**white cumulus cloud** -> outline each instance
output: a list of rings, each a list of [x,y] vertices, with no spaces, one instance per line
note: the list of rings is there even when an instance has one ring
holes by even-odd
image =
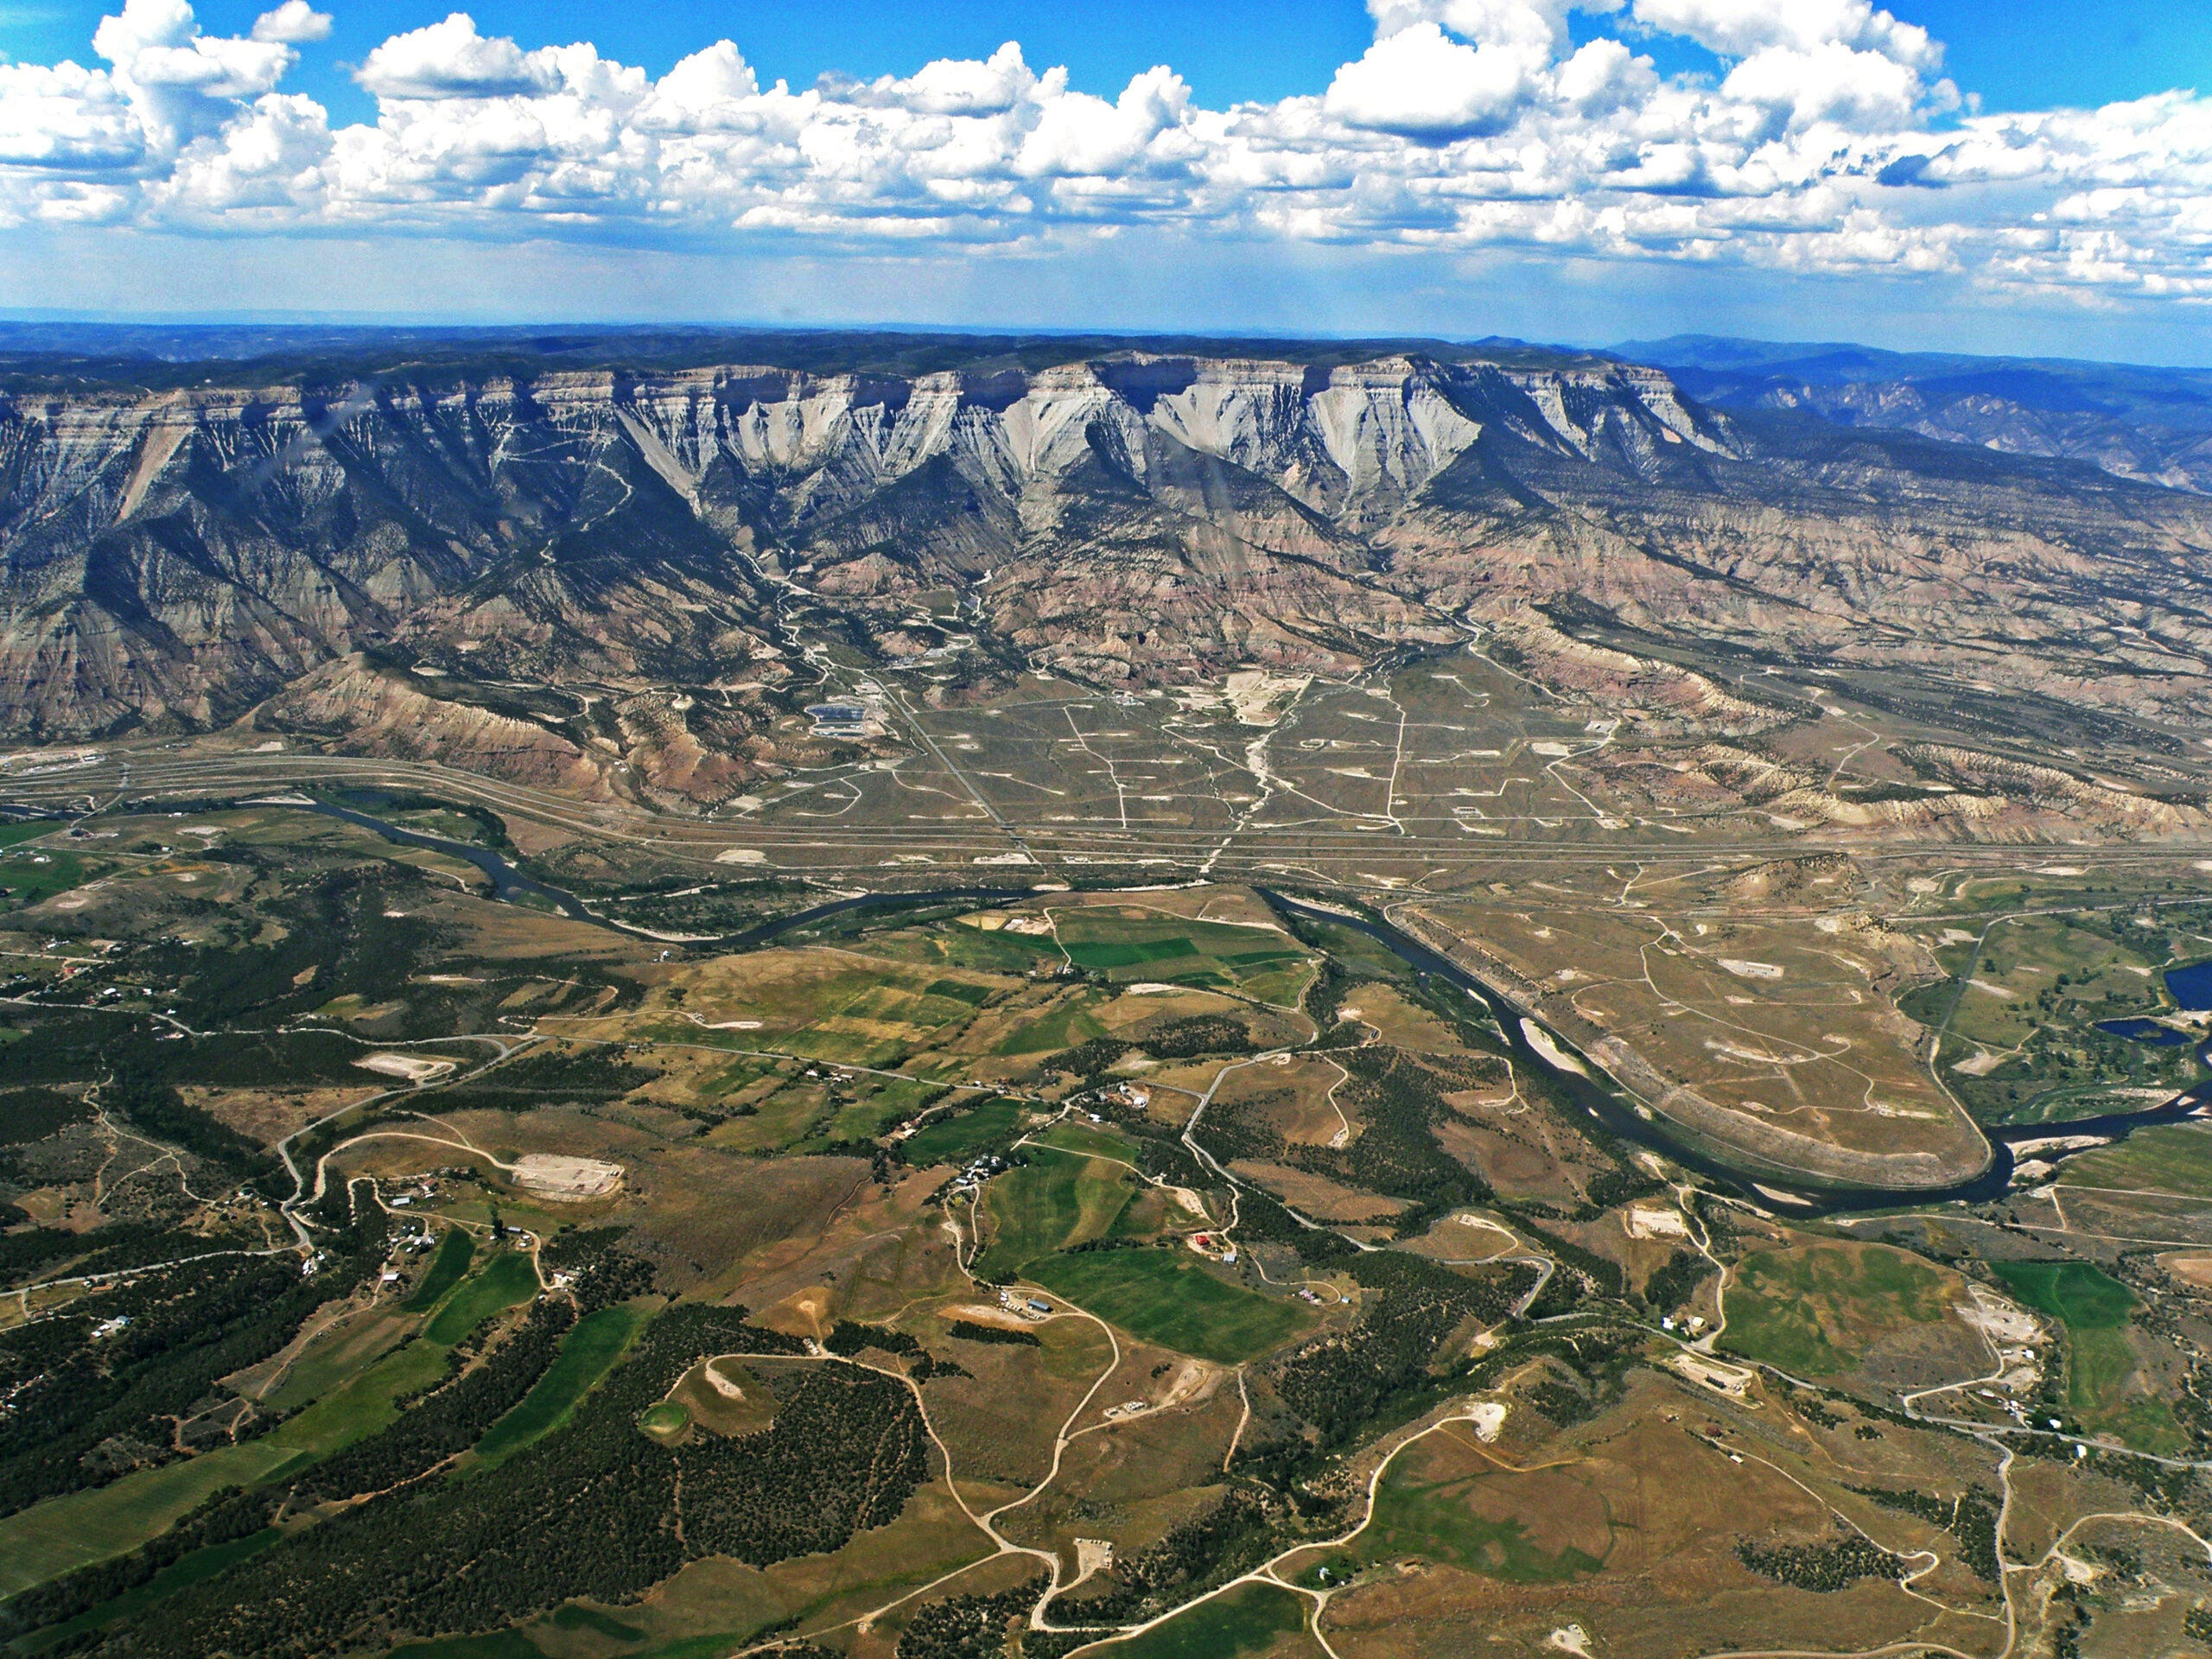
[[[284,0],[283,3],[257,18],[250,35],[256,41],[304,44],[328,39],[334,21],[330,13],[316,11],[306,0]]]
[[[383,99],[483,99],[551,91],[558,83],[549,52],[524,53],[511,38],[480,36],[472,16],[456,11],[442,22],[390,37],[370,54],[355,77],[364,88]]]
[[[1065,68],[1033,66],[1013,41],[982,59],[937,59],[906,74],[766,85],[734,41],[704,41],[658,79],[581,41],[538,45],[484,32],[465,10],[378,42],[356,71],[375,119],[337,125],[316,100],[282,88],[301,42],[322,37],[328,18],[299,0],[265,11],[245,38],[207,34],[186,0],[127,0],[92,35],[98,63],[0,64],[0,226],[39,221],[238,232],[590,239],[742,248],[764,237],[900,248],[1024,242],[1044,249],[1151,226],[1258,249],[1305,244],[1451,254],[1501,248],[1597,261],[1732,264],[1787,273],[1942,273],[1997,294],[2063,291],[2156,305],[2212,299],[2212,101],[2180,91],[2094,110],[1963,114],[1935,40],[1863,0],[1370,0],[1374,43],[1313,90],[1276,100],[1208,108],[1168,64],[1113,89],[1077,86]],[[1719,60],[1717,72],[1662,73],[1658,37],[1691,41]]]
[[[1422,138],[1451,138],[1502,130],[1533,96],[1537,62],[1510,47],[1472,47],[1451,38],[1433,22],[1421,21],[1385,35],[1356,61],[1338,68],[1326,95],[1327,111],[1354,127]]]

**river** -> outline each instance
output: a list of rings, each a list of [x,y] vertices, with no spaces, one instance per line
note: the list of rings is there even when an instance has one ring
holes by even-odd
[[[825,918],[855,911],[952,902],[997,903],[1030,897],[1030,889],[962,887],[914,893],[879,893],[857,895],[801,910],[728,935],[671,939],[600,916],[572,893],[524,874],[499,854],[482,847],[397,826],[353,809],[323,802],[302,802],[298,807],[363,827],[397,843],[424,848],[461,858],[483,872],[492,882],[493,898],[507,903],[533,898],[553,906],[563,916],[649,944],[660,943],[673,948],[730,952],[756,948],[791,931]]]
[[[1990,1147],[1990,1160],[1980,1174],[1946,1187],[1905,1189],[1821,1185],[1777,1171],[1758,1174],[1717,1158],[1656,1116],[1647,1117],[1614,1090],[1548,1057],[1529,1041],[1517,1011],[1500,993],[1457,963],[1389,924],[1301,902],[1268,888],[1254,889],[1283,916],[1349,928],[1376,941],[1418,971],[1448,982],[1484,1004],[1504,1035],[1515,1061],[1544,1074],[1563,1096],[1616,1138],[1662,1154],[1678,1165],[1765,1203],[1778,1191],[1798,1195],[1793,1213],[1825,1214],[1954,1201],[1991,1202],[2009,1192],[2015,1166],[2012,1145],[2068,1135],[2119,1140],[2140,1128],[2183,1121],[2212,1106],[2212,1081],[2199,1084],[2162,1105],[2140,1111],[2037,1125],[1978,1126]],[[367,829],[399,843],[434,849],[464,859],[488,876],[497,899],[539,899],[566,917],[652,944],[656,937],[600,917],[572,893],[524,875],[499,854],[481,847],[402,828],[350,808],[318,801],[304,808]],[[960,887],[906,893],[868,893],[825,903],[723,937],[664,942],[688,950],[735,951],[758,948],[798,927],[853,911],[945,903],[1000,903],[1030,897],[1030,889]]]
[[[1977,1126],[1990,1147],[1990,1161],[1976,1177],[1945,1187],[1904,1189],[1821,1185],[1777,1172],[1759,1175],[1719,1160],[1669,1128],[1663,1118],[1647,1118],[1611,1089],[1552,1061],[1528,1041],[1519,1013],[1501,994],[1459,964],[1389,924],[1302,903],[1268,888],[1254,889],[1283,916],[1344,927],[1376,941],[1419,971],[1449,982],[1484,1004],[1504,1034],[1516,1062],[1540,1071],[1570,1101],[1615,1137],[1662,1154],[1683,1166],[1766,1202],[1776,1191],[1794,1193],[1803,1200],[1792,1213],[1824,1214],[1896,1207],[1904,1204],[1994,1201],[2009,1192],[2015,1166],[2012,1145],[2062,1136],[2092,1136],[2117,1141],[2139,1128],[2184,1121],[2212,1103],[2212,1082],[2200,1083],[2162,1105],[2140,1111],[2037,1125]],[[1551,1039],[1563,1052],[1568,1047],[1554,1035]]]

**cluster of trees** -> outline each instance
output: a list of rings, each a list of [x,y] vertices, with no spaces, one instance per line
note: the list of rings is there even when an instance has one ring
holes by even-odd
[[[1534,1221],[1527,1207],[1511,1206],[1516,1226],[1556,1260],[1557,1269],[1530,1312],[1534,1317],[1548,1317],[1571,1310],[1586,1294],[1618,1300],[1625,1295],[1625,1276],[1619,1264],[1583,1247]]]
[[[1592,1416],[1597,1408],[1592,1399],[1581,1389],[1555,1376],[1547,1375],[1540,1381],[1521,1391],[1523,1400],[1559,1427],[1571,1427]]]
[[[0,1283],[10,1287],[60,1274],[66,1267],[71,1276],[117,1271],[244,1245],[246,1240],[205,1236],[156,1222],[119,1221],[87,1233],[59,1228],[36,1227],[0,1236]]]
[[[1151,1615],[1251,1568],[1273,1551],[1274,1513],[1268,1499],[1255,1490],[1242,1487],[1230,1491],[1211,1509],[1174,1528],[1147,1549],[1117,1557],[1109,1576],[1086,1587],[1087,1593],[1057,1603],[1054,1618],[1086,1624],[1124,1623]],[[1024,1637],[1025,1656],[1038,1652],[1039,1637],[1034,1632]]]
[[[47,1497],[101,1484],[135,1465],[175,1459],[175,1423],[219,1392],[219,1379],[270,1357],[289,1342],[317,1306],[346,1293],[381,1266],[385,1237],[380,1217],[335,1239],[321,1272],[303,1278],[296,1255],[220,1255],[152,1273],[108,1290],[87,1312],[35,1322],[0,1335],[0,1389],[10,1407],[0,1418],[0,1513],[11,1513]],[[209,1249],[210,1240],[171,1233],[168,1241],[189,1255]],[[120,1318],[130,1322],[105,1337],[94,1337],[95,1324]],[[272,1419],[249,1414],[239,1432],[268,1427]]]
[[[197,944],[175,939],[148,944],[133,954],[132,967],[169,991],[169,1002],[190,1025],[202,1029],[238,1022],[270,1024],[285,1016],[308,1013],[335,997],[353,994],[378,1000],[413,973],[436,943],[436,930],[419,915],[404,912],[428,885],[427,879],[406,865],[382,864],[322,870],[256,906],[283,923],[282,931],[256,927],[253,937]],[[267,858],[249,849],[234,849],[248,862]]]
[[[658,1072],[632,1062],[619,1047],[596,1046],[573,1051],[539,1049],[469,1080],[436,1091],[435,1109],[442,1112],[467,1110],[524,1111],[550,1104],[601,1104],[618,1099],[653,1081]]]
[[[1669,1313],[1689,1301],[1699,1283],[1717,1270],[1703,1255],[1690,1249],[1677,1249],[1664,1265],[1647,1277],[1643,1294],[1646,1305],[1656,1312]]]
[[[188,1104],[170,1084],[188,1043],[163,1043],[152,1023],[125,1022],[111,1014],[95,1015],[70,1013],[37,1019],[0,1053],[0,1081],[30,1085],[101,1079],[99,1100],[146,1135],[181,1148],[238,1181],[265,1174],[275,1162],[259,1143],[234,1131],[208,1113]],[[8,1097],[13,1103],[41,1096],[67,1101],[44,1089],[22,1089]],[[38,1139],[61,1125],[42,1128],[35,1122],[24,1125],[21,1140]],[[90,1116],[90,1107],[79,1103],[74,1116]],[[37,1117],[53,1117],[50,1106]]]
[[[1304,1226],[1281,1203],[1257,1188],[1242,1188],[1237,1197],[1237,1233],[1247,1243],[1268,1243],[1289,1247],[1306,1264],[1319,1266],[1343,1261],[1361,1254],[1357,1246],[1331,1228]]]
[[[830,1353],[849,1357],[869,1346],[893,1355],[918,1356],[923,1352],[920,1344],[912,1334],[887,1326],[868,1325],[841,1318],[836,1322],[830,1334],[822,1344]]]
[[[1236,1017],[1219,1014],[1197,1015],[1167,1022],[1141,1035],[1141,1044],[1145,1052],[1160,1059],[1191,1058],[1214,1053],[1249,1053],[1256,1049],[1248,1024]]]
[[[1090,1084],[1105,1076],[1124,1056],[1138,1049],[1160,1058],[1190,1058],[1211,1053],[1250,1053],[1256,1047],[1245,1021],[1226,1014],[1192,1016],[1161,1025],[1135,1043],[1109,1037],[1098,1037],[1049,1056],[1039,1064],[1042,1070],[1063,1071]]]
[[[908,1389],[891,1379],[848,1368],[806,1370],[776,1381],[777,1415],[770,1429],[733,1441],[704,1437],[677,1450],[685,1535],[690,1555],[725,1554],[760,1567],[797,1554],[834,1551],[856,1533],[887,1524],[897,1517],[915,1488],[928,1478],[926,1432]]]
[[[498,1629],[575,1596],[610,1604],[630,1600],[696,1556],[726,1554],[755,1565],[840,1548],[856,1532],[893,1519],[926,1473],[926,1437],[907,1389],[893,1380],[844,1369],[805,1370],[777,1382],[778,1413],[771,1427],[738,1439],[700,1435],[679,1447],[663,1447],[639,1431],[636,1422],[701,1356],[727,1352],[795,1355],[798,1342],[746,1323],[743,1310],[678,1304],[655,1319],[625,1362],[578,1405],[569,1424],[466,1482],[435,1481],[375,1497],[168,1599],[143,1618],[105,1636],[98,1650],[119,1659],[190,1659],[218,1650],[245,1659],[294,1659],[414,1637]]]
[[[951,1337],[979,1343],[1015,1345],[1041,1346],[1040,1339],[1030,1331],[991,1325],[963,1319],[956,1319],[947,1325],[947,1334]]]
[[[93,1115],[91,1106],[79,1096],[45,1088],[27,1088],[0,1094],[0,1147],[27,1145],[48,1137],[72,1122],[86,1120]]]
[[[1469,1276],[1403,1252],[1381,1251],[1356,1255],[1343,1266],[1370,1294],[1355,1329],[1344,1336],[1320,1338],[1297,1351],[1276,1367],[1274,1386],[1288,1406],[1319,1431],[1323,1448],[1341,1445],[1384,1414],[1402,1414],[1427,1402],[1445,1382],[1433,1370],[1446,1338],[1471,1317],[1492,1324],[1504,1318],[1534,1281],[1535,1269],[1521,1265],[1500,1266]]]
[[[1123,1056],[1131,1052],[1133,1046],[1116,1039],[1099,1037],[1049,1056],[1040,1063],[1040,1070],[1063,1071],[1089,1083],[1104,1076]]]
[[[1904,1560],[1854,1533],[1824,1544],[1780,1544],[1762,1548],[1747,1540],[1739,1541],[1736,1552],[1740,1560],[1754,1573],[1808,1591],[1824,1593],[1843,1590],[1865,1579],[1899,1580],[1908,1569]]]
[[[266,1530],[281,1500],[271,1493],[232,1486],[213,1492],[157,1538],[133,1551],[77,1570],[26,1590],[0,1605],[0,1636],[13,1637],[68,1620],[145,1583],[198,1549],[233,1542]]]
[[[657,1274],[652,1263],[620,1247],[629,1229],[624,1226],[585,1229],[563,1228],[543,1243],[540,1254],[541,1262],[549,1272],[564,1272],[572,1275],[569,1291],[582,1312],[586,1313],[652,1292]]]
[[[1442,1096],[1455,1085],[1421,1062],[1396,1048],[1377,1044],[1348,1054],[1339,1060],[1351,1077],[1344,1091],[1363,1117],[1364,1127],[1346,1148],[1301,1147],[1295,1150],[1297,1166],[1380,1193],[1412,1201],[1415,1211],[1400,1217],[1401,1235],[1421,1230],[1434,1215],[1489,1195],[1486,1183],[1436,1142],[1432,1126],[1451,1114]]]
[[[1471,1387],[1492,1387],[1538,1356],[1550,1357],[1573,1376],[1586,1396],[1579,1414],[1587,1416],[1619,1399],[1625,1391],[1625,1379],[1643,1352],[1649,1339],[1645,1332],[1630,1325],[1578,1322],[1571,1325],[1520,1327],[1508,1333],[1505,1340],[1465,1370],[1462,1383]],[[1556,1396],[1551,1396],[1563,1409],[1574,1410]]]
[[[934,1376],[958,1376],[970,1375],[951,1359],[939,1359],[929,1354],[912,1334],[886,1326],[866,1325],[840,1319],[823,1344],[830,1352],[849,1357],[869,1347],[908,1359],[908,1373],[918,1381],[926,1381]]]
[[[335,1453],[308,1471],[293,1489],[295,1503],[302,1505],[391,1490],[428,1473],[475,1443],[491,1426],[521,1401],[552,1362],[575,1316],[567,1304],[548,1300],[535,1304],[521,1323],[483,1362],[431,1391],[385,1428]]]
[[[1412,1203],[1399,1219],[1401,1235],[1422,1230],[1435,1215],[1488,1194],[1482,1179],[1438,1145],[1431,1127],[1450,1111],[1441,1096],[1457,1084],[1399,1049],[1375,1044],[1342,1058],[1351,1080],[1341,1087],[1344,1099],[1357,1108],[1364,1122],[1360,1135],[1344,1148],[1290,1144],[1260,1116],[1265,1108],[1291,1096],[1287,1089],[1238,1103],[1215,1103],[1205,1119],[1204,1134],[1215,1155],[1282,1164]]]
[[[1323,954],[1321,969],[1307,988],[1303,1001],[1305,1011],[1315,1022],[1321,1033],[1313,1046],[1328,1048],[1355,1047],[1363,1042],[1368,1033],[1358,1022],[1342,1020],[1339,1013],[1357,986],[1370,982],[1371,976],[1350,970],[1332,954]]]
[[[1024,1617],[1046,1587],[1041,1575],[995,1595],[963,1595],[926,1604],[916,1612],[897,1644],[894,1659],[995,1659],[1009,1651],[1009,1639],[1016,1620]]]
[[[1624,1160],[1589,1178],[1585,1184],[1586,1198],[1593,1211],[1600,1211],[1643,1198],[1655,1196],[1668,1190],[1667,1184]]]
[[[1960,1558],[1977,1576],[1993,1584],[2000,1581],[1997,1545],[1998,1510],[1985,1495],[1971,1488],[1949,1500],[1916,1491],[1895,1491],[1876,1488],[1852,1488],[1882,1506],[1916,1516],[1953,1534],[1961,1545]]]
[[[140,1075],[123,1074],[101,1086],[100,1103],[119,1114],[146,1136],[179,1147],[220,1170],[235,1181],[263,1179],[273,1173],[276,1161],[260,1142],[228,1127],[204,1109],[190,1105],[171,1084]]]

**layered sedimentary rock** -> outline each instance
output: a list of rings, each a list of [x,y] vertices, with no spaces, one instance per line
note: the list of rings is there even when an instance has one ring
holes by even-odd
[[[482,683],[594,686],[611,699],[646,689],[774,687],[791,674],[793,614],[824,620],[886,664],[965,656],[972,673],[1051,666],[1105,683],[1175,683],[1252,664],[1333,673],[1541,607],[1602,633],[1905,664],[2141,718],[2196,720],[2206,705],[2212,501],[2069,464],[1700,407],[1660,371],[1596,359],[1383,357],[1336,365],[1128,353],[1052,366],[879,377],[734,365],[648,373],[405,372],[149,392],[100,383],[14,391],[0,410],[0,728],[17,739],[227,722],[351,652],[389,650]],[[740,784],[761,748],[720,763],[675,762],[702,791]]]

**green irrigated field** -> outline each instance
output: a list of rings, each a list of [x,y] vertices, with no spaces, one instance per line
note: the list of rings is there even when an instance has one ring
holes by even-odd
[[[518,1630],[504,1630],[484,1635],[439,1638],[429,1642],[410,1643],[389,1650],[386,1659],[544,1659],[543,1650]]]
[[[529,1255],[515,1251],[495,1257],[486,1268],[464,1282],[424,1329],[424,1340],[448,1347],[461,1340],[486,1319],[537,1294],[540,1287],[535,1264]]]
[[[421,1391],[444,1374],[446,1350],[419,1341],[391,1353],[343,1386],[292,1416],[266,1435],[182,1461],[133,1473],[111,1484],[54,1498],[0,1521],[0,1594],[6,1594],[83,1565],[127,1551],[162,1531],[214,1491],[226,1486],[257,1486],[284,1471],[301,1468],[386,1426],[399,1414],[394,1400]]]
[[[390,1351],[302,1408],[268,1434],[182,1461],[132,1473],[112,1484],[50,1500],[0,1521],[0,1594],[132,1548],[162,1531],[211,1493],[225,1486],[252,1487],[303,1467],[385,1427],[399,1414],[393,1402],[433,1384],[443,1374],[448,1350],[496,1313],[536,1294],[538,1282],[530,1257],[514,1251],[499,1256],[454,1292],[423,1331],[421,1340]]]
[[[2212,1130],[2195,1123],[2177,1123],[2138,1131],[2123,1142],[2084,1153],[2065,1163],[2057,1179],[2062,1184],[2167,1193],[2190,1198],[2212,1198]]]
[[[44,1653],[83,1632],[133,1618],[171,1594],[213,1577],[235,1563],[248,1559],[278,1541],[283,1535],[273,1526],[237,1540],[192,1551],[141,1585],[73,1618],[17,1640],[19,1650],[30,1654]]]
[[[1736,1351],[1800,1376],[1837,1376],[1853,1368],[1884,1332],[1903,1324],[1932,1325],[1947,1318],[1958,1286],[1938,1270],[1900,1251],[1877,1246],[1817,1244],[1748,1255],[1738,1267],[1736,1286],[1727,1293],[1726,1343]]]
[[[1037,1257],[1105,1234],[1130,1199],[1134,1185],[1128,1171],[1122,1166],[1046,1147],[1037,1147],[1035,1162],[1010,1170],[989,1182],[984,1205],[992,1224],[988,1245],[977,1269],[986,1275],[1017,1271]]]
[[[918,1168],[938,1164],[963,1162],[982,1153],[1004,1151],[1019,1133],[1018,1126],[1027,1113],[1016,1101],[999,1099],[967,1111],[937,1119],[903,1143],[906,1163]]]
[[[1075,942],[1065,946],[1070,958],[1081,967],[1103,970],[1194,958],[1201,953],[1188,938],[1180,936],[1160,939]]]
[[[2024,914],[2000,918],[1982,930],[1949,928],[1936,955],[1954,978],[1916,990],[1903,1001],[1907,1013],[1947,1031],[1948,1082],[1974,1113],[1990,1122],[2053,1122],[2124,1109],[2130,1098],[2115,1089],[2181,1088],[2201,1075],[2191,1044],[2144,1044],[2098,1028],[2099,1023],[2156,1014],[2172,1007],[2161,971],[2190,950],[2205,918],[2187,906],[2167,904],[2144,910],[2086,908],[2074,914]],[[2033,902],[2024,892],[2011,902]],[[1974,943],[1957,938],[1974,931]]]
[[[83,859],[68,852],[22,849],[0,853],[0,904],[12,909],[35,904],[81,885],[98,871]]]
[[[620,1359],[652,1317],[652,1309],[632,1304],[620,1304],[590,1313],[568,1333],[555,1360],[524,1399],[488,1430],[474,1448],[479,1461],[493,1467],[566,1421],[575,1407]]]
[[[2166,1401],[2133,1386],[2139,1365],[2126,1333],[2137,1299],[2128,1287],[2084,1262],[1993,1262],[1992,1268],[2024,1304],[2063,1323],[2068,1335],[2067,1382],[2069,1408],[2087,1428],[2114,1433],[2137,1449],[2164,1454],[2181,1451],[2188,1443]]]
[[[427,1274],[404,1305],[409,1311],[422,1312],[433,1306],[465,1274],[475,1249],[473,1236],[464,1229],[454,1227],[446,1231]]]
[[[1046,1053],[1071,1047],[1105,1034],[1105,1027],[1090,1015],[1089,1000],[1072,1000],[1012,1032],[997,1045],[995,1052],[1009,1057]]]
[[[1281,1002],[1294,999],[1307,976],[1308,953],[1287,935],[1273,930],[1159,915],[1133,914],[1111,907],[1064,912],[1057,923],[1059,942],[1074,964],[1120,982],[1154,980],[1224,989],[1239,988],[1264,1000]]]
[[[821,1133],[829,1143],[873,1139],[912,1116],[938,1090],[937,1085],[925,1083],[892,1081],[871,1087],[875,1080],[867,1079],[861,1085],[868,1090],[862,1097],[836,1109]]]
[[[1061,952],[1049,938],[952,925],[914,934],[931,958],[950,966],[991,972],[1020,975],[1030,971],[1044,960],[1059,961]]]
[[[1090,1156],[1113,1158],[1127,1161],[1134,1160],[1134,1148],[1125,1138],[1108,1129],[1082,1122],[1063,1120],[1030,1138],[1029,1145],[1048,1147]]]
[[[1026,1275],[1141,1339],[1224,1364],[1237,1364],[1267,1352],[1307,1328],[1311,1321],[1302,1311],[1224,1281],[1185,1251],[1139,1248],[1092,1251],[1046,1257],[1029,1264]]]
[[[1228,1659],[1274,1648],[1282,1639],[1307,1630],[1307,1603],[1294,1592],[1255,1582],[1230,1590],[1141,1634],[1099,1650],[1105,1659]],[[1320,1652],[1309,1637],[1293,1651]]]
[[[2073,1331],[2122,1329],[2137,1300],[2127,1287],[2084,1262],[1997,1262],[1991,1266],[2024,1304],[2063,1322]]]

